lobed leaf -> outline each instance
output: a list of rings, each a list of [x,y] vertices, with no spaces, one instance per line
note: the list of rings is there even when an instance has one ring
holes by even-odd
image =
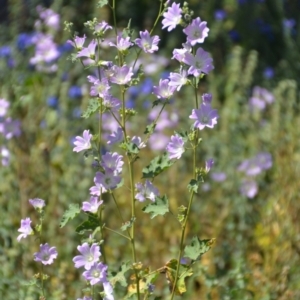
[[[191,259],[192,260],[199,260],[202,255],[207,252],[211,247],[213,243],[214,245],[215,239],[209,239],[201,240],[196,236],[194,236],[191,242],[191,244],[186,246],[184,250],[184,256]]]
[[[68,222],[76,217],[80,212],[80,208],[78,204],[70,204],[68,209],[64,212],[62,219],[60,223],[60,228],[63,228]]]
[[[82,117],[86,119],[88,118],[99,110],[100,106],[100,104],[98,100],[99,99],[94,98],[89,100],[88,106],[85,112],[83,112]]]
[[[150,218],[152,219],[157,216],[159,215],[163,215],[168,212],[169,212],[169,206],[168,199],[166,195],[162,196],[164,197],[156,197],[155,202],[149,204],[142,209],[145,213],[150,213]]]
[[[153,178],[155,177],[167,169],[174,164],[175,160],[170,160],[168,153],[165,152],[162,156],[158,156],[153,159],[147,167],[143,168],[142,173],[143,173],[143,177],[141,178]]]

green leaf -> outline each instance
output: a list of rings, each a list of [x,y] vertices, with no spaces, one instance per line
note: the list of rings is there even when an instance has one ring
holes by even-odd
[[[121,226],[121,230],[124,231],[128,229],[129,228],[131,228],[136,219],[134,216],[132,219],[131,217],[131,220],[126,222]]]
[[[186,292],[186,286],[185,279],[193,275],[193,271],[192,268],[189,267],[181,264],[180,267],[180,271],[179,280],[178,278],[176,289],[177,289],[179,294],[182,294]]]
[[[155,123],[151,123],[151,124],[146,126],[146,128],[144,132],[144,134],[149,134],[147,133],[152,134],[154,132],[156,125]]]
[[[146,206],[142,209],[145,213],[150,213],[151,220],[152,219],[159,215],[163,215],[168,212],[169,212],[169,208],[168,199],[165,194],[163,197],[156,197],[154,202]]]
[[[82,117],[86,119],[90,117],[92,115],[99,110],[100,106],[100,104],[98,100],[99,99],[94,98],[92,99],[90,99],[89,102],[88,106],[86,110],[82,115]]]
[[[33,286],[37,285],[38,282],[36,278],[32,278],[34,279],[26,280],[22,280],[21,283],[22,286]]]
[[[153,159],[147,167],[143,168],[142,173],[143,173],[143,177],[141,178],[153,178],[155,177],[167,169],[174,164],[175,160],[170,160],[168,153],[164,153],[162,156],[158,156]]]
[[[80,208],[78,204],[70,204],[68,209],[64,212],[62,219],[60,223],[60,228],[63,228],[68,222],[70,220],[74,219],[80,212]]]
[[[209,239],[201,240],[196,236],[194,236],[191,242],[191,244],[186,246],[184,250],[184,256],[191,259],[192,260],[199,260],[202,255],[208,251],[214,243],[215,241],[215,239]]]
[[[75,231],[79,234],[83,234],[87,231],[93,231],[99,227],[100,227],[100,225],[99,221],[95,215],[91,214],[89,214],[88,220],[85,221],[77,227]]]
[[[97,7],[97,8],[101,8],[106,5],[108,4],[108,0],[100,0],[99,2],[98,0]]]
[[[128,152],[134,154],[138,154],[140,150],[137,145],[131,142],[127,143],[123,142],[125,143],[122,143],[122,148],[123,148]]]
[[[118,273],[117,273],[110,278],[109,279],[110,282],[114,287],[118,281],[121,286],[126,287],[127,285],[127,281],[125,275],[126,272],[131,269],[131,265],[129,261],[127,262],[122,263],[121,267]]]
[[[203,183],[204,181],[202,176],[200,175],[196,177],[198,178],[196,179],[192,179],[189,183],[187,187],[190,193],[191,192],[197,193],[197,191],[198,193],[199,183]]]
[[[177,218],[181,225],[182,225],[185,219],[187,209],[188,208],[183,205],[182,204],[179,208],[178,206],[178,214]]]

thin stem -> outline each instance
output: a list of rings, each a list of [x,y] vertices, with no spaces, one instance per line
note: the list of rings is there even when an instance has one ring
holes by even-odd
[[[124,235],[106,226],[102,227],[105,228],[107,230],[119,235],[129,240],[131,240],[130,237]]]

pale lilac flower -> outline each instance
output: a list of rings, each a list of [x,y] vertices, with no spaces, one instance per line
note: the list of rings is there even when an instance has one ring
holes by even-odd
[[[223,172],[214,172],[212,173],[211,173],[210,177],[211,177],[213,181],[217,182],[221,182],[225,181],[227,177],[225,173]]]
[[[171,140],[168,144],[166,148],[167,151],[170,159],[180,159],[185,150],[184,145],[184,141],[182,137],[177,134],[172,136],[171,135]]]
[[[56,248],[57,247],[50,247],[47,242],[46,244],[40,244],[40,252],[38,252],[34,253],[34,260],[37,261],[41,262],[44,265],[48,265],[52,264],[55,259],[56,259],[58,254]]]
[[[117,131],[113,132],[108,136],[107,141],[108,139],[107,144],[108,144],[112,145],[120,142],[123,140],[123,132],[121,127],[118,127]]]
[[[160,115],[159,119],[155,128],[155,130],[160,131],[164,130],[165,129],[170,129],[176,127],[178,123],[179,119],[179,115],[177,111],[176,110],[172,111],[163,110]],[[159,113],[161,108],[159,106],[155,106],[151,111],[148,116],[150,121],[154,121],[157,117]],[[166,145],[169,141],[169,137],[166,143]],[[155,142],[155,139],[151,140]]]
[[[164,17],[162,21],[163,26],[162,29],[168,27],[167,29],[169,32],[175,28],[181,21],[181,17],[182,9],[180,8],[180,4],[177,4],[174,2],[171,7],[168,8],[167,12],[164,13],[163,16]]]
[[[102,194],[103,193],[107,192],[107,188],[106,190],[99,180],[97,180],[97,172],[96,175],[94,178],[94,180],[95,186],[93,186],[88,190],[90,190],[90,194],[95,196],[99,196],[99,198]]]
[[[88,212],[90,212],[96,214],[100,205],[104,202],[102,200],[98,202],[98,197],[95,197],[91,196],[89,202],[85,201],[82,205],[82,210]]]
[[[206,127],[212,128],[217,124],[217,120],[219,116],[216,109],[212,109],[210,104],[206,104],[206,105],[202,103],[200,107],[200,109],[192,109],[192,114],[188,117],[197,121],[194,124],[194,128],[198,128],[200,130],[204,129]]]
[[[107,30],[112,29],[112,25],[111,27],[107,22],[103,21],[95,25],[95,33],[99,35],[103,35]]]
[[[83,137],[79,136],[76,136],[74,144],[75,146],[73,149],[74,152],[78,152],[92,148],[91,147],[91,142],[92,134],[89,133],[89,130],[84,130],[83,133]]]
[[[113,291],[112,285],[107,281],[104,281],[103,283],[103,287],[105,295],[104,300],[114,300]]]
[[[40,19],[43,20],[44,24],[50,28],[52,28],[56,31],[59,30],[60,24],[60,18],[59,14],[58,14],[52,10],[47,8],[43,8],[42,6],[38,5],[37,8],[37,10],[39,14]],[[40,24],[38,22],[34,25],[38,27],[39,27]]]
[[[212,94],[208,93],[206,93],[202,95],[202,102],[204,105],[209,104],[211,104],[212,100]]]
[[[88,270],[95,264],[93,263],[97,263],[101,255],[99,244],[93,243],[90,247],[88,243],[82,243],[84,244],[78,246],[77,248],[81,255],[76,256],[72,259],[75,265],[75,269],[76,268],[84,267],[87,271]]]
[[[114,97],[110,94],[104,94],[103,97],[103,105],[107,108],[111,109],[113,111],[118,111],[118,110],[121,106],[121,101],[118,99]]]
[[[214,69],[213,64],[212,65],[213,60],[208,52],[204,51],[202,48],[198,48],[195,57],[192,53],[186,52],[184,57],[183,62],[189,65],[190,67],[188,70],[188,74],[190,74],[196,77],[198,77],[203,73],[207,74],[212,70]]]
[[[209,30],[207,26],[206,27],[207,22],[202,22],[199,16],[197,18],[193,20],[191,24],[186,27],[183,31],[187,36],[187,41],[190,42],[192,46],[194,46],[198,43],[203,43],[205,38],[209,35],[208,34]]]
[[[123,156],[118,154],[117,152],[112,153],[110,152],[106,152],[102,157],[101,166],[104,168],[105,172],[112,172],[116,175],[122,172],[122,167],[124,163],[122,160],[123,158]]]
[[[145,147],[146,147],[146,145],[139,136],[133,136],[131,140],[132,143],[136,145],[139,149],[141,149]]]
[[[106,271],[107,273],[107,266],[101,262],[99,263],[95,262],[91,267],[91,268],[83,273],[84,278],[88,281],[89,281],[91,285],[94,285],[100,282],[107,282]]]
[[[56,44],[54,43],[53,38],[51,35],[44,34],[40,33],[40,34],[36,35],[34,40],[36,48],[35,49],[35,56],[30,59],[30,63],[33,65],[39,65],[44,63],[48,64],[53,62],[54,61],[59,57],[60,53]]]
[[[5,116],[10,105],[10,103],[4,99],[0,99],[0,117],[4,117]]]
[[[35,198],[33,199],[29,199],[29,203],[36,209],[41,210],[45,205],[45,201],[43,199]]]
[[[96,173],[94,180],[96,186],[99,186],[107,190],[115,189],[117,186],[121,181],[121,177],[115,174],[115,171],[109,170],[108,169],[105,173],[99,172]]]
[[[111,68],[112,74],[110,77],[110,80],[111,82],[116,84],[123,85],[127,84],[131,79],[133,75],[132,68],[125,65],[124,65],[121,67],[115,65]]]
[[[14,137],[14,136],[16,137],[20,136],[21,132],[20,127],[21,124],[19,120],[13,120],[11,119],[13,118],[9,117],[5,119],[3,123],[0,123],[0,133],[2,133],[4,137],[8,140]]]
[[[22,233],[17,237],[18,242],[19,241],[23,238],[25,238],[29,235],[32,235],[34,233],[32,228],[31,227],[31,222],[32,222],[29,217],[23,220],[22,218],[21,223],[21,227],[17,231]]]
[[[94,300],[90,297],[86,296],[83,297],[85,298],[79,298],[76,300]]]
[[[256,182],[253,180],[244,180],[240,188],[240,193],[245,196],[249,198],[254,198],[256,195],[258,191],[258,187]]]
[[[97,80],[93,82],[93,86],[91,86],[90,93],[91,96],[94,96],[103,97],[107,94],[109,89],[110,89],[109,83],[107,78],[103,77],[102,80]]]
[[[152,150],[157,151],[164,150],[167,145],[169,141],[169,137],[166,135],[160,132],[156,132],[152,134],[149,140],[149,146]]]
[[[78,51],[82,50],[84,44],[86,39],[86,38],[85,34],[83,37],[75,36],[74,41],[70,40],[66,41],[69,43]]]
[[[137,38],[135,41],[139,48],[140,47],[146,53],[152,53],[158,50],[158,43],[160,40],[160,38],[156,35],[152,37],[150,35],[148,31],[146,29],[144,32],[140,31],[140,37],[142,38]]]
[[[214,163],[214,160],[212,159],[208,159],[205,163],[205,172],[208,173],[212,167]]]
[[[182,49],[174,49],[173,51],[173,55],[172,59],[175,59],[180,62],[183,62],[183,60],[185,56],[185,55],[188,51],[190,53],[192,49],[191,44],[188,42],[183,44],[182,43],[183,47]]]
[[[139,183],[135,184],[135,187],[137,191],[137,193],[134,198],[141,202],[143,202],[147,199],[151,200],[153,202],[155,201],[155,197],[158,196],[159,196],[159,192],[157,188],[155,187],[154,186],[151,181],[147,180],[146,179],[145,184]]]
[[[87,57],[93,60],[95,60],[95,52],[97,44],[98,43],[94,40],[92,40],[89,45],[85,48],[81,48],[83,49],[79,51],[76,57]]]
[[[0,152],[1,162],[3,166],[8,166],[10,161],[10,153],[8,149],[4,146],[0,147]]]
[[[154,86],[153,89],[153,94],[155,94],[156,95],[158,99],[168,99],[173,95],[175,90],[176,90],[176,86],[171,86],[169,85],[170,81],[169,79],[160,79],[159,84],[158,86]]]
[[[117,36],[117,43],[115,44],[111,42],[109,44],[110,46],[115,47],[120,51],[124,51],[128,49],[128,48],[134,44],[131,42],[130,41],[130,37],[123,38],[122,36]]]
[[[255,158],[251,158],[244,161],[238,166],[238,171],[242,171],[243,172],[248,176],[255,176],[261,173],[262,171],[261,167],[257,164],[257,162]]]
[[[170,79],[169,85],[176,88],[177,91],[179,91],[183,85],[187,84],[188,79],[187,78],[187,71],[181,68],[180,73],[173,73],[171,72],[169,77]]]
[[[266,89],[262,88],[258,86],[255,86],[253,89],[253,93],[251,98],[249,99],[249,103],[252,110],[256,108],[256,109],[260,110],[264,110],[266,106],[266,105],[270,104],[274,102],[274,95]]]
[[[273,162],[272,161],[272,157],[270,153],[266,152],[260,152],[262,153],[258,153],[255,158],[256,162],[260,167],[262,170],[266,170],[272,167]]]

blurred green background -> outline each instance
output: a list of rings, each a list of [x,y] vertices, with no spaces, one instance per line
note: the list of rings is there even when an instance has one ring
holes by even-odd
[[[202,47],[213,55],[215,69],[200,84],[199,93],[210,92],[213,96],[213,107],[218,109],[220,116],[217,127],[201,131],[202,140],[199,162],[211,157],[215,160],[214,168],[194,200],[188,234],[189,239],[196,233],[200,238],[216,238],[216,244],[201,258],[201,263],[188,281],[188,290],[183,299],[262,300],[281,299],[300,299],[300,238],[299,223],[300,133],[299,102],[300,64],[300,0],[190,0],[189,4],[195,15],[208,22],[209,34]],[[96,8],[97,1],[66,1],[0,0],[0,97],[10,102],[8,116],[20,122],[21,133],[10,139],[0,135],[0,180],[0,299],[38,299],[36,288],[22,285],[22,281],[30,278],[40,270],[31,255],[38,249],[33,237],[16,242],[20,220],[30,216],[34,220],[36,215],[27,200],[36,197],[47,200],[44,233],[44,240],[57,247],[60,256],[48,269],[51,276],[47,286],[51,294],[47,299],[75,299],[82,296],[81,291],[85,284],[71,261],[82,238],[73,231],[85,218],[81,215],[61,230],[58,225],[63,213],[70,203],[81,203],[89,198],[89,189],[93,182],[94,171],[91,167],[92,162],[73,152],[72,140],[85,129],[97,130],[97,119],[84,120],[79,117],[87,106],[89,87],[85,77],[91,73],[67,59],[72,50],[65,42],[73,36],[63,30],[63,21],[74,22],[73,28],[79,35],[88,34],[82,23],[95,17],[111,22],[111,11],[106,8]],[[161,37],[160,50],[155,60],[144,59],[146,77],[142,83],[128,94],[128,105],[142,112],[132,121],[131,134],[141,134],[155,98],[151,93],[151,89],[165,73],[178,67],[177,63],[170,59],[174,48],[180,48],[185,39],[180,26],[170,33],[161,30],[161,21],[153,32]],[[176,255],[181,231],[172,217],[151,219],[140,211],[142,206],[138,204],[138,225],[137,236],[138,258],[146,265],[159,268]],[[52,72],[39,71],[29,63],[35,52],[35,46],[31,39],[36,30],[35,23],[39,16],[36,8],[39,4],[50,8],[60,15],[60,28],[53,33],[53,40],[59,52],[56,62],[57,70]],[[164,140],[176,130],[186,130],[191,124],[188,118],[194,105],[192,88],[185,87],[176,95],[164,118],[166,122],[156,134],[151,146],[138,163],[140,169],[163,148]],[[123,0],[117,1],[117,18],[120,29],[126,27],[130,17],[132,26],[137,32],[151,27],[157,15],[159,0]],[[173,209],[187,202],[187,187],[191,174],[191,161],[188,154],[164,175],[159,184],[161,194],[167,193]],[[127,242],[106,233],[105,252],[110,270],[116,270],[124,258],[130,258]],[[238,169],[241,163],[260,153],[271,153],[272,166],[253,177]],[[113,229],[121,225],[112,202],[106,198],[105,221]],[[155,287],[157,296],[167,299],[168,289],[165,278],[162,274]],[[126,216],[130,216],[130,209],[126,195],[119,191],[119,200]],[[250,182],[257,190],[252,197],[246,184]],[[9,164],[5,159],[4,147],[10,151]],[[255,87],[264,88],[258,96]],[[273,97],[274,101],[267,102],[264,97]]]

